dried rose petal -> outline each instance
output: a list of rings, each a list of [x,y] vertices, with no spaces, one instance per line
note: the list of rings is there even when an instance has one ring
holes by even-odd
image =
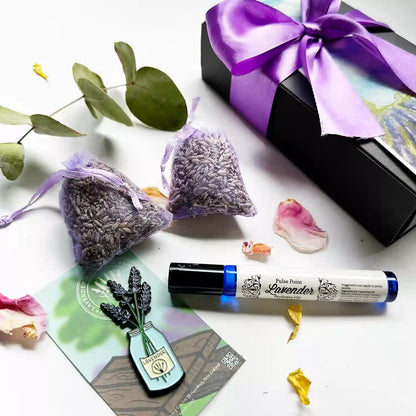
[[[44,79],[47,80],[48,78],[48,76],[44,73],[40,64],[36,63],[34,64],[33,65],[33,71],[38,75]]]
[[[12,331],[19,328],[22,328],[26,337],[35,338],[39,339],[42,333],[46,331],[47,323],[47,314],[43,308],[34,298],[29,295],[16,299],[10,299],[0,293],[0,331],[11,335]]]
[[[253,241],[243,241],[242,246],[242,252],[247,255],[252,255],[253,253],[253,245],[254,245]]]
[[[307,397],[311,383],[311,382],[304,374],[300,368],[299,369],[289,374],[288,378],[287,378],[290,383],[294,388],[300,399],[304,405],[309,405],[311,400]]]
[[[168,205],[168,197],[163,194],[157,187],[147,187],[141,189],[147,194],[154,204],[166,210]]]
[[[253,241],[244,241],[242,245],[242,252],[247,255],[251,256],[256,254],[260,255],[267,256],[271,254],[271,247],[263,243],[258,243],[254,244]]]
[[[253,245],[253,254],[259,254],[267,256],[271,254],[271,248],[273,247],[266,245],[268,244],[261,243],[257,243]]]
[[[275,217],[273,221],[273,231],[278,235],[286,239],[295,250],[305,253],[311,253],[323,249],[326,245],[328,241],[328,236],[326,232],[318,227],[314,221],[312,216],[309,211],[293,199],[289,199],[280,203],[277,209]]]
[[[293,330],[288,340],[288,343],[296,337],[300,326],[300,322],[302,317],[302,306],[298,304],[299,305],[290,305],[288,308],[288,313],[294,324],[295,325]]]

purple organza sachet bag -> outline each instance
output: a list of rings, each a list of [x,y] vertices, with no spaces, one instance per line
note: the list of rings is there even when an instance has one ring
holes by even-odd
[[[61,213],[73,242],[75,260],[78,264],[96,269],[103,267],[117,255],[122,254],[134,245],[139,244],[154,233],[169,226],[172,220],[172,214],[151,202],[148,196],[125,176],[114,168],[100,161],[96,157],[85,154],[76,154],[63,164],[66,168],[51,175],[41,186],[26,206],[9,216],[0,217],[0,225],[7,225],[24,212],[50,189],[62,180],[63,182],[59,197]]]
[[[178,219],[202,215],[217,214],[251,216],[256,215],[257,211],[246,190],[240,170],[237,155],[230,141],[223,133],[197,129],[191,126],[192,118],[199,100],[198,98],[193,100],[193,106],[186,125],[167,146],[161,166],[163,186],[169,189],[169,198],[168,209],[173,215],[173,219]],[[167,162],[172,155],[172,160],[170,180],[170,186],[164,175]]]

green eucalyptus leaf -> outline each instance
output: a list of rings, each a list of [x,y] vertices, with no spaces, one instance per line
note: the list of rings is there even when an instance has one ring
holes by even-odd
[[[87,79],[80,79],[78,84],[85,97],[86,101],[96,109],[104,116],[128,126],[132,126],[133,124],[131,120],[120,106],[109,96],[102,90]]]
[[[102,115],[98,110],[93,107],[90,103],[85,100],[84,101],[88,109],[93,117],[98,120],[102,119],[103,116]]]
[[[126,79],[127,84],[133,83],[135,79],[136,69],[136,62],[134,52],[130,45],[126,43],[122,42],[116,42],[114,45],[115,50],[122,64],[123,69]]]
[[[26,124],[31,125],[31,121],[29,116],[26,115],[7,108],[5,107],[0,106],[0,123],[2,124],[19,125]]]
[[[30,117],[35,132],[39,134],[56,136],[65,137],[72,137],[85,136],[85,134],[82,134],[48,116],[39,114],[35,114]]]
[[[93,83],[95,85],[104,90],[105,90],[105,86],[100,76],[96,73],[92,71],[87,67],[83,65],[78,63],[74,63],[72,70],[73,72],[73,76],[76,83],[78,84],[79,80],[82,79],[87,79]]]
[[[79,79],[87,79],[104,91],[106,90],[105,86],[100,76],[96,73],[92,71],[84,65],[78,63],[74,63],[72,70],[74,79],[81,91],[82,91],[79,85]],[[85,99],[85,102],[92,116],[96,119],[102,119],[102,114],[89,103]]]
[[[0,143],[0,168],[3,174],[7,179],[12,180],[16,180],[20,175],[23,169],[24,165],[24,146],[20,144],[16,143]]]
[[[126,93],[126,103],[130,110],[139,120],[148,125],[161,130],[172,131],[179,130],[186,123],[187,117],[187,110],[186,103],[181,93],[177,87],[167,74],[157,69],[150,67],[143,67],[136,72],[135,83],[128,86]]]

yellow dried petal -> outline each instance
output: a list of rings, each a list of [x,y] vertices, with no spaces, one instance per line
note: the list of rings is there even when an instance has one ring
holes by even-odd
[[[271,252],[272,247],[267,245],[268,244],[260,243],[255,243],[254,245],[253,241],[243,241],[242,246],[242,252],[247,255],[250,256],[257,255],[264,256],[268,256],[272,253]]]
[[[290,317],[294,323],[299,325],[302,317],[302,306],[298,304],[296,305],[290,305],[288,308],[288,313]]]
[[[292,340],[296,337],[299,329],[299,325],[297,324],[296,324],[287,342],[289,343]]]
[[[44,79],[47,80],[48,76],[43,72],[40,64],[36,63],[33,65],[33,69],[35,73]]]
[[[299,395],[300,399],[304,405],[309,405],[310,401],[307,397],[311,383],[311,382],[304,374],[300,368],[299,369],[289,374],[288,379],[289,383],[293,386],[297,394]]]
[[[37,338],[37,333],[36,329],[34,325],[27,325],[22,327],[23,331],[24,329],[24,336],[30,338]]]
[[[253,245],[253,254],[260,254],[267,255],[271,254],[271,247],[266,244],[262,243],[257,243]]]
[[[157,187],[146,187],[141,189],[144,191],[149,197],[167,198]]]
[[[147,188],[142,188],[142,191],[146,193],[152,201],[154,203],[160,207],[166,209],[167,209],[168,203],[168,197],[163,194],[157,187],[145,187]]]
[[[302,306],[300,305],[292,305],[288,307],[288,313],[293,322],[294,322],[295,326],[288,340],[288,342],[295,338],[297,335],[299,329],[300,323],[302,316]]]

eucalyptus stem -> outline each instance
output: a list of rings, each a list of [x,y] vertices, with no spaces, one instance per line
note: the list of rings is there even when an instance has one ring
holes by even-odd
[[[18,140],[17,144],[20,144],[27,135],[34,130],[34,127],[32,127]]]
[[[48,116],[52,117],[67,108],[86,97],[83,95],[63,106]],[[126,84],[125,82],[125,84],[121,84],[105,88],[100,88],[105,91],[122,87],[125,87],[133,83]],[[21,143],[26,136],[34,130],[34,127],[31,127],[17,142],[18,144],[22,144]]]
[[[106,91],[108,91],[109,90],[118,88],[131,85],[134,83],[132,82],[130,83],[126,83],[113,86],[109,87],[101,88]]]
[[[48,116],[50,116],[51,117],[55,115],[65,109],[79,101],[84,98],[84,95],[81,96],[60,108]]]

